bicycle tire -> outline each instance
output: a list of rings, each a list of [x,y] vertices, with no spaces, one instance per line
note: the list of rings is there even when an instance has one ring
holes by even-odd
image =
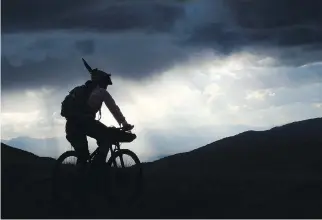
[[[59,172],[60,166],[63,161],[67,158],[73,156],[77,158],[78,158],[78,155],[76,151],[67,151],[65,152],[57,159],[54,167],[53,176],[53,180],[55,181]]]
[[[80,195],[77,190],[75,188],[79,187],[79,184],[74,184],[72,183],[77,182],[77,177],[73,176],[69,176],[67,180],[67,178],[62,178],[60,175],[61,171],[65,171],[66,167],[61,168],[62,163],[69,157],[76,157],[78,160],[78,153],[75,151],[65,151],[57,160],[53,171],[52,182],[53,180],[52,191],[52,195],[54,203],[56,206],[56,208],[63,209],[66,215],[66,211],[69,212],[74,212],[83,204],[79,203],[78,205],[79,200],[74,198]],[[69,188],[67,183],[70,181],[71,182],[70,187],[72,188]],[[59,185],[60,181],[63,181],[63,184]],[[67,206],[69,210],[66,210]],[[74,168],[76,169],[76,165]]]
[[[132,193],[131,194],[126,196],[128,198],[121,198],[125,201],[122,202],[129,203],[133,203],[138,197],[142,191],[143,185],[143,174],[142,165],[138,157],[135,153],[128,149],[121,149],[117,151],[116,151],[110,159],[108,160],[107,165],[113,169],[112,165],[116,163],[116,159],[122,157],[120,156],[126,155],[130,157],[134,160],[135,164],[135,167],[131,167],[130,169],[134,168],[132,172],[137,171],[134,182],[133,181],[134,186],[131,186],[134,188]],[[117,194],[120,194],[120,192],[114,190],[114,188],[113,187],[113,192]],[[116,198],[120,196],[118,195],[112,195],[112,197]],[[117,174],[120,168],[115,169],[116,173],[114,174]],[[114,175],[114,181],[117,175]],[[124,167],[121,168],[122,170]],[[111,196],[111,194],[108,195]]]

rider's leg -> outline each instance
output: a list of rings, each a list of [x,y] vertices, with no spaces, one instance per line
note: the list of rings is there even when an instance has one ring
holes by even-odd
[[[91,119],[83,121],[82,122],[81,129],[86,135],[95,139],[96,139],[97,143],[99,146],[99,152],[101,153],[99,157],[104,163],[110,146],[113,142],[117,141],[122,142],[129,142],[133,141],[136,137],[136,135],[134,134],[124,132],[114,128],[108,127],[99,121]]]
[[[86,134],[91,137],[97,140],[98,142],[99,143],[104,144],[107,142],[112,143],[116,141],[123,142],[132,142],[136,137],[136,135],[131,133],[126,132],[110,127],[108,127],[99,121],[95,120],[92,120],[87,122],[86,130]]]
[[[78,153],[79,157],[77,161],[78,164],[85,164],[89,156],[88,143],[87,138],[83,131],[80,129],[76,123],[69,121],[67,121],[66,126],[66,139],[70,142],[72,146],[75,150]]]
[[[109,150],[113,142],[117,138],[117,134],[115,133],[115,129],[108,127],[99,121],[93,120],[88,120],[85,127],[84,127],[86,135],[93,138],[97,140],[97,145],[99,146],[98,150],[99,154],[95,157],[95,162],[103,163],[106,162],[106,158]]]
[[[109,150],[111,147],[111,143],[107,142],[109,141],[102,142],[104,141],[97,141],[97,145],[99,146],[98,150],[98,154],[95,158],[95,161],[101,164],[105,162],[106,162],[107,155]]]
[[[68,137],[68,139],[73,139],[70,142],[73,147],[78,154],[78,157],[77,164],[85,164],[89,157],[89,155],[88,144],[87,139],[85,135],[78,135],[80,136],[75,136],[72,138]]]

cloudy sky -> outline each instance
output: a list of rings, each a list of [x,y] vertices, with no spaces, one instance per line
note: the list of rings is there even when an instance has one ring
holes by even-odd
[[[29,150],[39,155],[56,157],[70,147],[64,136],[65,119],[59,115],[61,101],[74,86],[83,83],[90,78],[81,61],[82,56],[93,66],[112,73],[114,85],[108,89],[130,123],[135,125],[134,132],[139,136],[133,143],[122,145],[137,153],[142,161],[150,161],[160,156],[191,150],[227,136],[251,129],[261,130],[294,121],[322,116],[322,12],[322,0],[285,0],[281,1],[263,0],[153,0],[93,0],[89,1],[59,0],[2,0],[1,79],[1,138],[15,146]],[[102,121],[108,125],[118,125],[104,106]],[[90,139],[92,150],[96,143]]]

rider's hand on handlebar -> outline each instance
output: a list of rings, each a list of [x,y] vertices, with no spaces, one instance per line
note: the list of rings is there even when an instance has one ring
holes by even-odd
[[[134,127],[135,126],[127,123],[128,122],[123,122],[122,125],[122,130],[127,131],[132,130]]]

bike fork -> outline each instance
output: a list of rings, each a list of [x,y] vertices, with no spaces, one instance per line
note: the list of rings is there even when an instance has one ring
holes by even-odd
[[[117,150],[120,150],[120,146],[119,145],[115,145],[115,149],[113,149],[115,150],[111,149],[111,154],[112,152],[111,157],[115,156],[113,154],[117,152]],[[125,166],[123,158],[123,157],[122,153],[120,156],[120,160],[122,168],[126,167]],[[116,161],[116,157],[114,161],[114,166],[116,167],[117,166]]]
[[[122,167],[123,169],[125,167],[123,157],[124,156],[120,155],[120,159]]]

